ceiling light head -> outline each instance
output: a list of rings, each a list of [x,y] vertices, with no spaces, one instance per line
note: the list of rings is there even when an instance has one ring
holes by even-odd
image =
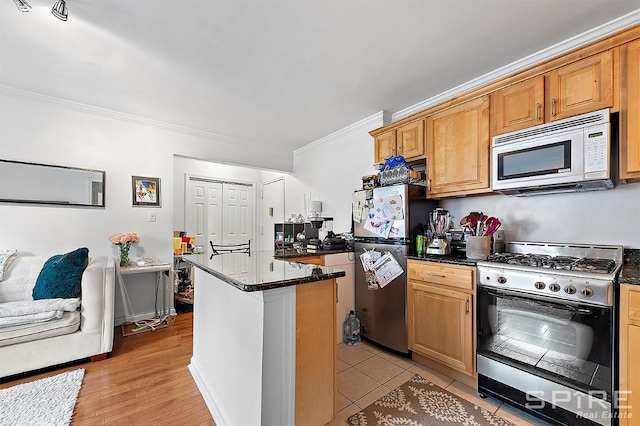
[[[65,0],[57,0],[52,9],[52,14],[59,19],[63,21],[67,21],[68,17],[68,13],[66,4]]]
[[[14,0],[14,2],[19,10],[22,12],[29,12],[31,9],[31,7],[26,1],[22,0]]]

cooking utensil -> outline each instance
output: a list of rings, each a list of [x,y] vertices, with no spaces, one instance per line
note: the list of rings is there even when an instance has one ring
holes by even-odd
[[[484,236],[489,236],[494,234],[502,224],[500,220],[494,217],[491,217],[486,220],[486,228],[484,232]]]

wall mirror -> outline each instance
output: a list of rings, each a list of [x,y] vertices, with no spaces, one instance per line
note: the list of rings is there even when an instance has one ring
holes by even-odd
[[[6,160],[0,159],[0,202],[62,205],[96,207],[104,207],[105,171]]]

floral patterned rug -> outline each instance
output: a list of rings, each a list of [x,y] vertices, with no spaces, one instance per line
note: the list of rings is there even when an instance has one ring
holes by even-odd
[[[361,411],[349,417],[346,422],[352,426],[395,425],[425,426],[430,425],[505,426],[516,426],[494,414],[443,389],[425,379],[419,375],[415,375],[413,378],[373,403]]]

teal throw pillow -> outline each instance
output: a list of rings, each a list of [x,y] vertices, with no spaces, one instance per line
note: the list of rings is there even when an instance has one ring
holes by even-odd
[[[79,297],[81,293],[81,282],[83,273],[88,264],[88,249],[83,247],[68,253],[53,256],[46,261],[37,279],[32,292],[33,300],[57,298],[72,298]]]

